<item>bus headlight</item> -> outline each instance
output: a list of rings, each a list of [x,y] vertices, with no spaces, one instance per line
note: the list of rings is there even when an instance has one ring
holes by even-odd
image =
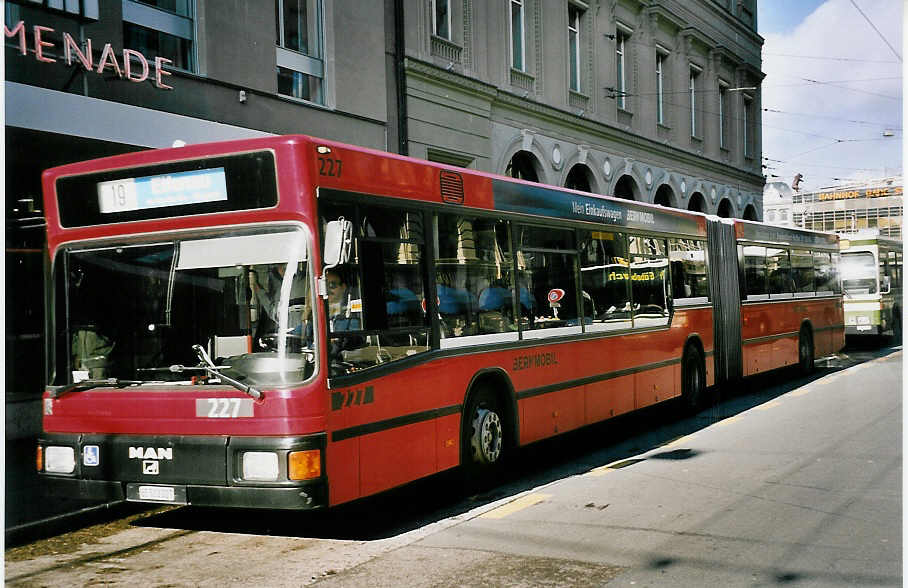
[[[63,446],[47,446],[44,451],[44,471],[50,473],[59,473],[68,474],[73,473],[75,466],[75,453],[73,447]]]
[[[242,463],[243,479],[247,480],[262,481],[277,481],[279,473],[278,458],[277,453],[271,452],[243,452]]]

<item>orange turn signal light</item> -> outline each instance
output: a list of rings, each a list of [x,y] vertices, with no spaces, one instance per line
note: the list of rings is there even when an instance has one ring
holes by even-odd
[[[291,480],[306,480],[321,477],[321,461],[320,450],[315,449],[313,450],[295,451],[289,453],[288,476]]]
[[[37,448],[36,457],[36,468],[38,472],[43,472],[43,447],[39,445]]]

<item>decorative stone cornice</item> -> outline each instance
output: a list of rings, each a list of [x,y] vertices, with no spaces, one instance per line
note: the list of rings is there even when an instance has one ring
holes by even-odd
[[[405,61],[405,68],[406,74],[420,77],[479,95],[491,100],[495,99],[498,91],[496,87],[457,73],[443,69],[431,64],[408,57]]]
[[[646,12],[649,16],[652,23],[657,26],[660,20],[667,23],[677,31],[687,27],[687,22],[681,17],[672,12],[662,5],[652,5],[646,9]]]

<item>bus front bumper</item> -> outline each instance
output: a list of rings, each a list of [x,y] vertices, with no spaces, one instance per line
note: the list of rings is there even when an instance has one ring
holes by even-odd
[[[38,468],[45,494],[92,500],[115,501],[122,500],[151,503],[227,507],[304,510],[328,506],[328,483],[325,474],[325,434],[282,437],[196,436],[45,433],[38,441]]]
[[[91,480],[45,476],[43,488],[45,494],[51,496],[110,502],[127,500],[138,502],[219,507],[304,510],[327,507],[327,488],[325,483],[310,484],[304,487],[283,488],[180,485],[150,485],[102,480]],[[172,492],[173,499],[168,499]]]

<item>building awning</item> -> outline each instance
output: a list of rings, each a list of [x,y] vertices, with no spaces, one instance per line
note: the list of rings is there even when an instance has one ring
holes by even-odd
[[[5,124],[8,126],[152,148],[171,147],[177,139],[189,144],[270,136],[271,133],[121,103],[6,81],[4,85],[5,95]]]

